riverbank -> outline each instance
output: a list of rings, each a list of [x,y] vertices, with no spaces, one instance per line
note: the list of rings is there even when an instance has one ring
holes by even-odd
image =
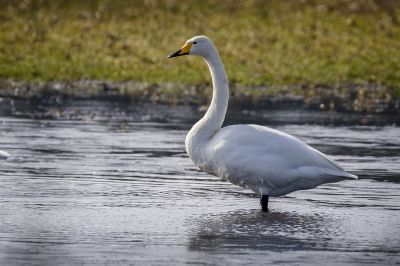
[[[146,84],[166,84],[171,81],[177,84],[200,84],[210,80],[205,64],[195,58],[187,57],[174,60],[165,58],[167,54],[176,51],[187,39],[200,34],[207,35],[213,40],[219,51],[231,83],[254,89],[257,93],[248,97],[257,98],[264,94],[263,86],[285,88],[287,84],[307,84],[305,95],[321,84],[340,84],[331,88],[350,88],[345,94],[358,94],[359,89],[354,90],[352,84],[382,84],[373,88],[390,88],[390,98],[400,98],[400,2],[395,0],[380,1],[376,0],[264,1],[260,0],[235,2],[229,1],[180,1],[172,0],[162,1],[62,0],[22,1],[0,0],[0,79],[23,80],[30,82],[57,80],[67,81],[80,80],[108,80],[117,82],[133,80]],[[154,95],[152,91],[139,93]],[[385,95],[387,89],[377,94]],[[323,91],[332,91],[324,87]],[[162,91],[165,86],[159,86]]]
[[[91,99],[148,103],[176,104],[205,105],[209,103],[212,93],[210,84],[190,85],[170,83],[163,83],[159,84],[133,81],[125,82],[86,80],[71,82],[36,82],[0,80],[0,97],[19,99],[30,101],[54,103],[61,102],[67,99]],[[400,113],[400,100],[391,96],[391,89],[381,85],[364,85],[350,84],[346,86],[302,85],[272,86],[248,86],[233,84],[231,87],[230,106],[251,109],[271,109],[296,108],[350,112],[379,113]]]

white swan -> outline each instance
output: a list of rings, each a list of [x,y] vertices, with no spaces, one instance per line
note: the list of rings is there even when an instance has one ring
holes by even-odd
[[[187,41],[177,52],[168,56],[168,58],[185,55],[196,55],[202,57],[206,62],[211,73],[213,85],[213,95],[211,103],[204,117],[193,126],[185,140],[186,151],[193,162],[202,170],[213,175],[218,176],[235,184],[249,188],[261,196],[262,211],[268,211],[268,196],[281,196],[294,191],[314,188],[321,184],[340,181],[346,179],[357,179],[357,176],[348,173],[334,161],[322,153],[306,144],[295,137],[280,131],[257,125],[234,125],[221,128],[224,120],[228,104],[229,92],[228,80],[222,63],[218,53],[211,40],[204,36],[197,36]]]
[[[9,153],[8,153],[4,151],[0,150],[0,159],[6,159],[10,156]]]

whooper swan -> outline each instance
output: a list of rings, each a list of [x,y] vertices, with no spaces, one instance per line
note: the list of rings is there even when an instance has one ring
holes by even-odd
[[[202,57],[207,64],[211,73],[213,88],[213,95],[211,103],[204,117],[192,127],[185,139],[185,148],[191,160],[201,169],[206,172],[238,185],[250,188],[261,197],[260,203],[263,211],[268,211],[268,198],[287,194],[294,191],[314,188],[321,184],[340,181],[347,179],[357,179],[357,176],[348,173],[334,161],[322,153],[306,144],[295,137],[280,131],[258,125],[250,125],[244,124],[228,126],[221,128],[227,110],[229,94],[228,80],[222,63],[218,53],[211,40],[204,36],[197,36],[187,41],[177,52],[167,56],[170,58],[185,55],[196,55]]]

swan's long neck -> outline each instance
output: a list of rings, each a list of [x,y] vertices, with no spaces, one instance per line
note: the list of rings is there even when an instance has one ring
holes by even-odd
[[[213,94],[211,103],[204,117],[194,125],[187,135],[185,143],[187,154],[196,162],[196,158],[200,156],[201,150],[212,137],[222,126],[228,106],[229,92],[229,87],[227,77],[221,60],[217,52],[214,48],[204,59],[208,66],[211,74],[213,86]]]

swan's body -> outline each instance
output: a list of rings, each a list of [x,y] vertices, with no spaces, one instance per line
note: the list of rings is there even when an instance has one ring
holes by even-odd
[[[235,125],[221,128],[224,120],[228,104],[229,88],[225,71],[217,51],[211,41],[206,36],[197,36],[187,41],[185,45],[177,52],[168,57],[172,57],[187,54],[193,54],[203,57],[209,67],[213,82],[213,97],[209,109],[201,120],[195,124],[188,134],[185,141],[186,151],[193,162],[204,171],[238,185],[248,187],[263,198],[266,205],[268,196],[281,196],[294,191],[313,188],[321,184],[340,181],[346,179],[357,179],[357,176],[348,173],[335,162],[320,152],[309,146],[300,140],[290,135],[280,131],[257,125]],[[264,205],[262,210],[267,210]]]
[[[10,156],[9,153],[8,153],[4,151],[0,150],[0,159],[6,159]]]
[[[318,151],[296,138],[283,132],[257,125],[234,125],[222,128],[206,143],[197,152],[194,161],[201,169],[209,173],[223,178],[235,184],[248,187],[260,195],[281,196],[297,190],[313,188],[323,183],[334,182],[355,177],[347,173],[337,164]]]

